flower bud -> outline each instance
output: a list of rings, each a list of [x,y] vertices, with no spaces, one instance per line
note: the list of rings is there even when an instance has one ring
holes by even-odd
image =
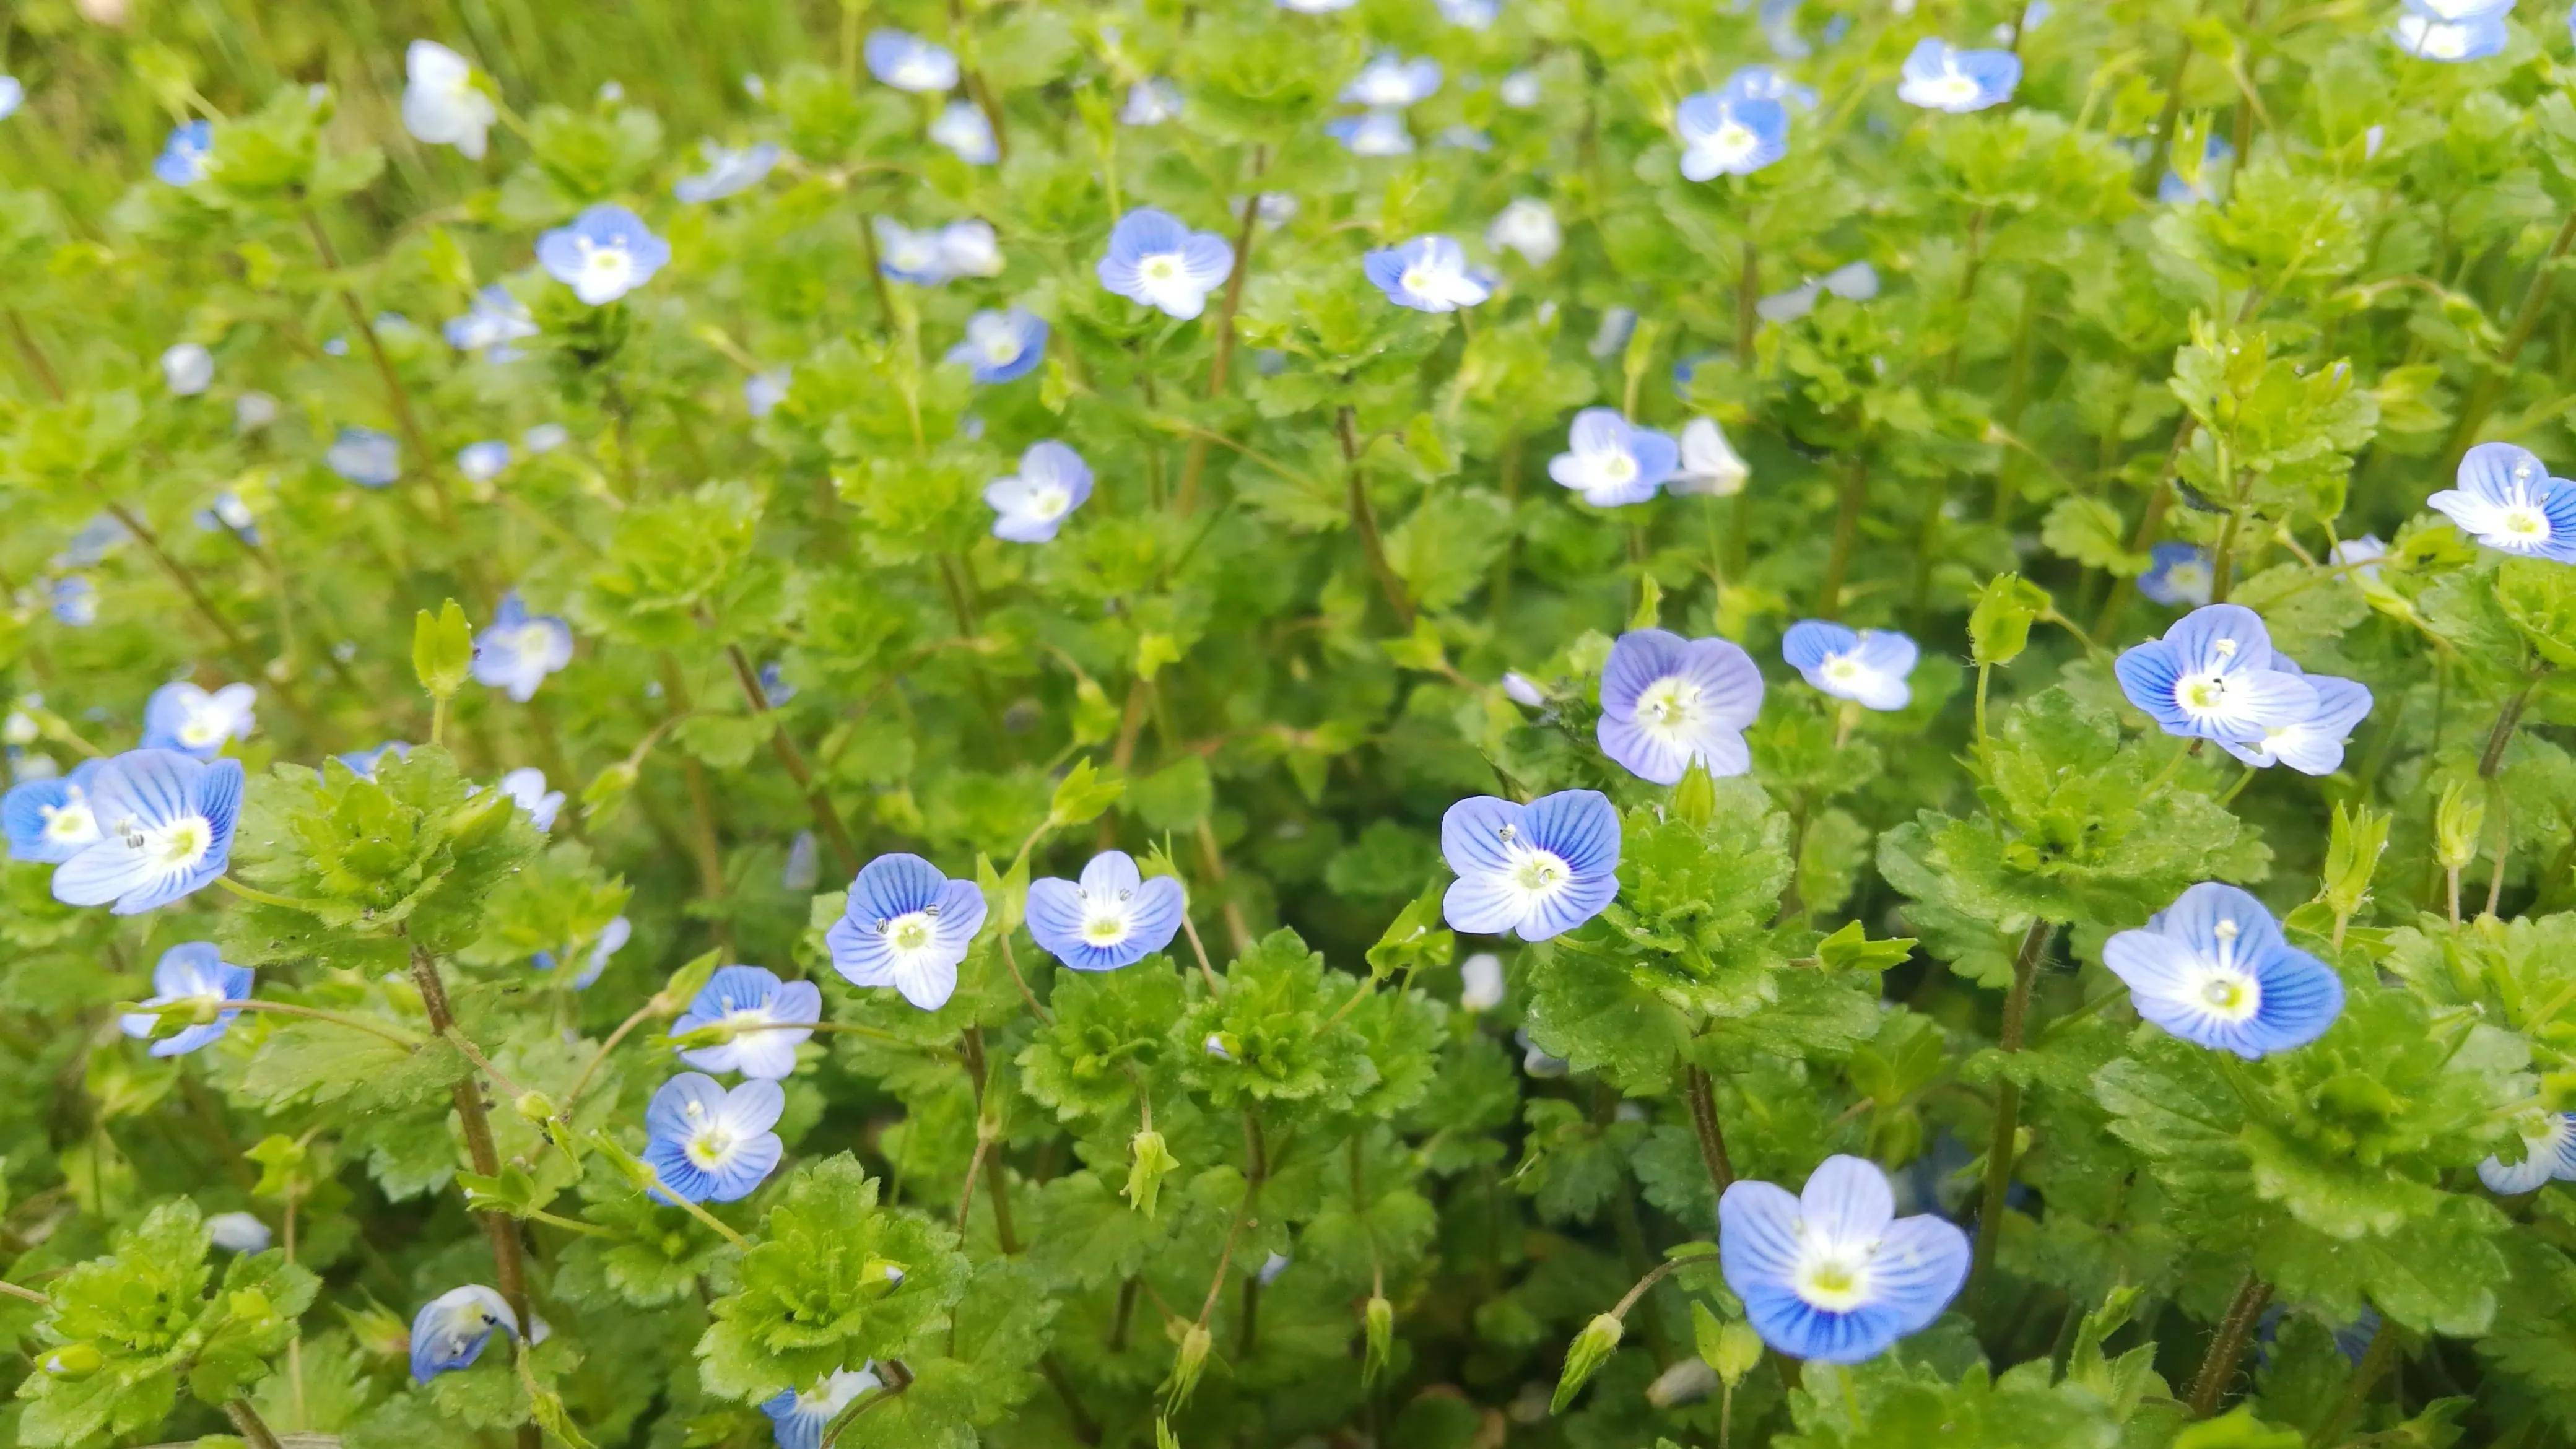
[[[1561,1376],[1549,1405],[1551,1413],[1562,1413],[1588,1380],[1619,1346],[1624,1330],[1621,1318],[1605,1312],[1593,1318],[1575,1338],[1568,1351]]]
[[[1699,1402],[1718,1390],[1721,1380],[1716,1370],[1702,1359],[1694,1356],[1677,1360],[1656,1377],[1647,1387],[1645,1396],[1650,1404],[1660,1410]]]
[[[2437,805],[2435,854],[2438,862],[2447,870],[2460,870],[2476,858],[2485,812],[2485,800],[2470,782],[2456,779],[2446,787]]]
[[[888,1292],[901,1285],[907,1275],[906,1270],[901,1264],[883,1258],[871,1257],[862,1264],[861,1282],[882,1282]]]
[[[514,1100],[514,1110],[522,1119],[532,1123],[541,1124],[551,1121],[557,1114],[558,1108],[553,1098],[543,1092],[531,1090],[523,1093]]]
[[[1185,1404],[1195,1389],[1212,1346],[1212,1334],[1204,1325],[1192,1323],[1179,1336],[1177,1353],[1170,1373],[1160,1388],[1167,1414]]]
[[[44,1372],[57,1379],[74,1380],[86,1378],[103,1366],[103,1357],[95,1347],[87,1343],[70,1343],[58,1347],[44,1357],[42,1364]]]
[[[1207,1055],[1222,1061],[1232,1062],[1238,1059],[1241,1043],[1231,1032],[1213,1032],[1206,1035],[1202,1047]]]
[[[1730,1322],[1720,1329],[1711,1365],[1725,1384],[1732,1386],[1740,1382],[1761,1359],[1763,1346],[1758,1334],[1750,1325],[1742,1322]]]
[[[2369,898],[2371,879],[2387,844],[2391,815],[2363,806],[2349,809],[2340,803],[2335,807],[2321,893],[2338,919],[2347,919],[2358,912]]]
[[[1364,1342],[1363,1383],[1372,1385],[1386,1372],[1391,1360],[1393,1337],[1393,1305],[1383,1295],[1373,1295],[1366,1303],[1363,1314]]]
[[[1178,1166],[1177,1159],[1169,1152],[1162,1133],[1151,1129],[1136,1132],[1131,1139],[1131,1170],[1124,1193],[1133,1208],[1151,1219],[1156,1216],[1159,1191],[1164,1176]]]

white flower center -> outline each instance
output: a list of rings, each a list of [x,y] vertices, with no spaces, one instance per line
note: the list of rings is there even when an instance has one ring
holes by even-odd
[[[578,238],[581,270],[594,285],[612,287],[623,283],[631,271],[632,257],[622,244],[602,246],[586,238]]]
[[[1028,497],[1026,509],[1031,517],[1041,520],[1057,518],[1069,511],[1072,501],[1070,491],[1057,484],[1043,484],[1034,486]]]
[[[2227,677],[2223,674],[2213,671],[2184,677],[2175,689],[2178,701],[2186,710],[2203,715],[2215,713],[2224,708],[2227,698]]]
[[[1428,267],[1418,265],[1405,270],[1399,278],[1399,285],[1402,290],[1420,296],[1427,295],[1435,282],[1435,276]]]
[[[1650,732],[1669,737],[1687,733],[1701,704],[1703,692],[1700,686],[1678,676],[1668,676],[1658,680],[1641,693],[1634,709],[1634,719],[1640,727]]]
[[[1086,941],[1097,946],[1113,946],[1124,940],[1129,933],[1129,920],[1124,912],[1115,908],[1087,913],[1080,932]]]
[[[2526,505],[2505,508],[2499,515],[2499,530],[2503,535],[2521,541],[2535,541],[2547,539],[2550,531],[2547,517],[2538,508]]]
[[[983,352],[989,362],[996,365],[1005,365],[1017,359],[1021,350],[1015,337],[1005,334],[995,334],[984,343]]]
[[[165,866],[176,869],[193,867],[201,861],[213,843],[210,822],[201,816],[188,816],[156,829],[146,829],[131,821],[121,833],[129,846]]]
[[[1571,869],[1563,859],[1551,852],[1533,849],[1519,851],[1509,873],[1512,884],[1534,897],[1552,893],[1564,885],[1571,877]]]
[[[928,270],[935,258],[934,251],[927,242],[907,241],[892,249],[891,258],[896,271],[918,272]]]
[[[1859,661],[1849,655],[1837,654],[1828,657],[1821,670],[1827,678],[1838,683],[1850,684],[1859,681],[1865,672]]]
[[[178,739],[192,748],[200,748],[220,742],[226,735],[224,716],[212,711],[200,710],[191,714],[177,731]]]
[[[1623,451],[1605,456],[1598,465],[1601,476],[1610,483],[1625,483],[1637,477],[1638,469],[1635,459]]]
[[[1170,254],[1161,254],[1146,258],[1139,266],[1140,275],[1149,282],[1168,283],[1177,279],[1180,274],[1179,258]]]
[[[96,838],[98,829],[94,813],[82,797],[82,793],[74,788],[61,806],[40,806],[45,823],[43,832],[48,839],[64,842],[84,841]]]
[[[880,923],[880,934],[892,949],[905,952],[916,952],[928,947],[935,938],[936,928],[935,918],[929,910],[911,912]]]
[[[693,1134],[687,1145],[687,1155],[693,1163],[703,1169],[713,1169],[721,1165],[735,1148],[737,1139],[722,1125],[710,1124]]]
[[[1731,118],[1703,143],[1703,148],[1724,162],[1734,162],[1752,153],[1759,144],[1754,130]]]
[[[1870,1254],[1866,1248],[1821,1241],[1802,1241],[1800,1261],[1792,1280],[1793,1291],[1810,1306],[1828,1313],[1848,1313],[1860,1307],[1872,1297]],[[1804,1240],[1806,1230],[1802,1220],[1801,1235]]]
[[[1951,105],[1963,105],[1977,99],[1980,88],[1974,79],[1958,71],[1945,69],[1942,75],[1925,82],[1925,92],[1936,104]]]

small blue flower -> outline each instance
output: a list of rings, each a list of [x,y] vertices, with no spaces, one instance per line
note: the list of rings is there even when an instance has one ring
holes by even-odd
[[[894,280],[920,286],[937,286],[957,275],[936,231],[910,229],[883,216],[873,221],[879,252],[879,271]]]
[[[609,304],[650,279],[672,257],[668,243],[651,232],[631,210],[616,204],[597,204],[585,209],[569,226],[551,230],[540,236],[535,255],[546,273],[571,287],[582,302],[594,306]]]
[[[183,1003],[198,1003],[201,1010],[211,1010],[217,1002],[247,1000],[252,990],[253,971],[222,961],[216,946],[206,941],[176,945],[163,954],[153,972],[154,995],[139,1004],[147,1008],[171,1007]],[[217,1012],[211,1020],[194,1024],[151,1045],[150,1055],[163,1058],[191,1053],[222,1037],[239,1013],[239,1007]],[[162,1018],[157,1011],[147,1010],[121,1016],[120,1028],[129,1038],[151,1039]]]
[[[809,830],[799,832],[792,840],[780,874],[780,885],[783,890],[796,893],[811,891],[818,881],[820,871],[819,854],[814,833]]]
[[[214,380],[215,366],[212,354],[202,343],[180,342],[164,350],[159,359],[166,387],[176,396],[195,396],[204,393]]]
[[[970,165],[993,165],[1000,159],[998,140],[989,119],[981,108],[971,101],[961,99],[950,101],[928,127],[928,139],[945,147]]]
[[[1443,79],[1442,66],[1435,60],[1424,58],[1407,61],[1393,51],[1379,52],[1340,93],[1341,102],[1375,109],[1408,107],[1428,98],[1439,90]]]
[[[761,666],[756,675],[763,696],[772,708],[785,704],[795,696],[798,688],[785,678],[782,665],[777,661],[770,661]]]
[[[1743,648],[1723,638],[1688,639],[1663,629],[1646,629],[1622,634],[1613,646],[1602,672],[1596,738],[1605,755],[1640,778],[1667,786],[1679,781],[1695,761],[1716,778],[1743,775],[1752,765],[1742,731],[1758,717],[1766,688],[1758,668]]]
[[[2426,501],[2485,547],[2514,554],[2576,564],[2576,483],[2553,477],[2534,453],[2514,445],[2492,442],[2470,448],[2458,465],[2457,488],[2434,493]]]
[[[98,611],[98,591],[93,581],[86,576],[74,574],[53,580],[47,590],[48,609],[54,620],[68,627],[88,627],[96,622]]]
[[[1980,111],[2010,99],[2023,73],[2019,55],[2003,50],[1971,50],[1956,48],[1937,38],[1927,37],[1920,41],[1904,63],[1898,95],[1903,101],[1919,107],[1957,113]]]
[[[2478,1164],[2476,1171],[2483,1184],[2495,1194],[2509,1196],[2535,1191],[2551,1180],[2576,1180],[2576,1113],[2545,1113],[2516,1124],[2516,1135],[2522,1139],[2525,1154],[2520,1162],[2506,1165],[2499,1156],[2491,1155]]]
[[[424,143],[454,145],[466,157],[479,160],[485,155],[489,129],[497,119],[497,106],[490,92],[475,83],[472,63],[456,52],[431,40],[413,40],[406,53],[407,84],[399,110],[407,132]]]
[[[860,871],[849,890],[844,916],[827,931],[826,940],[835,970],[856,986],[893,986],[912,1006],[937,1011],[954,993],[957,971],[984,922],[988,906],[973,881],[950,881],[919,855],[896,853],[879,856]]]
[[[1727,1284],[1744,1303],[1748,1321],[1765,1344],[1789,1357],[1841,1364],[1856,1364],[1878,1356],[1900,1339],[1932,1325],[1963,1287],[1971,1258],[1969,1241],[1957,1226],[1929,1214],[1896,1219],[1890,1181],[1877,1165],[1857,1157],[1836,1154],[1817,1167],[1798,1196],[1772,1183],[1744,1180],[1730,1184],[1719,1201],[1721,1266]]]
[[[1672,478],[1667,481],[1667,491],[1678,496],[1731,496],[1742,491],[1749,480],[1750,468],[1730,444],[1720,426],[1712,419],[1697,416],[1686,423],[1680,436],[1680,461]]]
[[[743,394],[747,410],[754,419],[768,416],[787,395],[793,383],[793,367],[781,367],[754,374],[744,380]]]
[[[729,149],[709,140],[701,142],[701,155],[709,168],[703,173],[681,179],[673,185],[675,198],[687,204],[705,204],[738,194],[759,184],[773,169],[781,154],[778,146],[767,141],[742,149]]]
[[[2168,169],[2159,185],[2158,201],[2178,206],[2213,202],[2217,200],[2218,175],[2234,157],[2234,147],[2224,138],[2212,134],[2206,141],[2202,158],[2191,179],[2186,179],[2178,169]]]
[[[2389,33],[2400,51],[2416,58],[2444,63],[2463,63],[2485,59],[2500,53],[2510,40],[2505,18],[2511,4],[2481,11],[2447,16],[2441,11],[2463,9],[2457,5],[2436,7],[2421,0],[2410,0]],[[2571,16],[2571,32],[2576,34],[2576,16]]]
[[[167,184],[184,188],[195,183],[205,176],[213,138],[211,122],[201,119],[184,123],[172,129],[152,167],[154,177]]]
[[[1776,67],[1756,64],[1740,68],[1728,77],[1720,93],[1729,98],[1778,102],[1798,110],[1811,110],[1818,102],[1818,94],[1813,88],[1798,83]]]
[[[2231,603],[2200,607],[2173,624],[2161,638],[2136,645],[2120,654],[2113,669],[2127,698],[2170,735],[2247,744],[2257,743],[2271,730],[2293,726],[2315,715],[2316,691],[2303,677],[2279,669],[2263,621],[2251,610]]]
[[[23,104],[25,92],[23,83],[15,76],[0,75],[0,119],[5,119],[16,112]]]
[[[1458,878],[1443,895],[1444,919],[1456,930],[1483,935],[1516,931],[1525,941],[1546,940],[1581,925],[1600,913],[1617,896],[1621,835],[1618,812],[1599,791],[1573,790],[1543,796],[1525,806],[1491,796],[1472,797],[1453,804],[1443,816],[1442,857]]]
[[[1543,266],[1560,251],[1563,239],[1560,223],[1549,204],[1543,199],[1524,197],[1513,200],[1497,215],[1485,233],[1486,245],[1495,251],[1517,251],[1531,266]]]
[[[562,446],[569,441],[569,431],[562,424],[549,422],[532,425],[521,435],[521,444],[530,454],[541,454],[550,452]]]
[[[612,918],[591,946],[585,964],[569,983],[573,990],[585,990],[599,978],[614,955],[632,938],[632,924],[626,916]],[[551,972],[559,964],[553,952],[537,951],[530,961],[534,969]]]
[[[498,283],[482,287],[468,312],[446,322],[441,330],[447,343],[459,351],[480,351],[486,361],[497,363],[511,361],[522,354],[509,344],[537,334],[538,330],[527,307]]]
[[[951,51],[918,37],[892,29],[878,29],[867,37],[864,47],[865,62],[871,74],[882,83],[907,92],[930,94],[945,92],[956,86],[961,72],[958,63]]]
[[[411,1370],[414,1383],[423,1384],[442,1373],[471,1367],[496,1329],[513,1336],[518,1332],[514,1313],[498,1292],[484,1285],[468,1285],[448,1291],[421,1308],[413,1321],[410,1339]]]
[[[1078,883],[1053,877],[1034,881],[1028,891],[1026,917],[1032,938],[1066,966],[1086,972],[1120,969],[1165,948],[1181,926],[1186,902],[1180,881],[1164,875],[1146,882],[1129,854],[1113,850],[1098,854],[1085,866]]]
[[[1401,111],[1377,108],[1355,116],[1328,120],[1323,127],[1327,134],[1342,143],[1352,154],[1365,157],[1386,157],[1410,154],[1416,148]]]
[[[1356,4],[1358,0],[1275,0],[1279,8],[1302,14],[1325,14],[1347,9]]]
[[[1027,375],[1042,363],[1049,334],[1048,323],[1025,308],[1013,307],[1007,311],[977,311],[966,323],[965,339],[950,349],[946,360],[967,364],[976,383],[989,384],[1006,383]]]
[[[732,965],[717,970],[669,1030],[674,1039],[710,1026],[738,1033],[719,1044],[678,1051],[680,1060],[705,1072],[738,1072],[749,1078],[781,1079],[794,1072],[798,1045],[812,1037],[812,1024],[821,1019],[820,989],[810,981],[783,982],[775,973],[759,967]]]
[[[191,521],[202,530],[210,532],[228,528],[243,541],[255,547],[261,542],[255,515],[237,493],[227,490],[217,494],[208,507],[197,511]]]
[[[1050,440],[1034,444],[1023,453],[1018,474],[994,481],[983,490],[983,500],[997,512],[992,535],[1010,542],[1035,543],[1053,540],[1063,521],[1092,495],[1093,477],[1088,465],[1070,446]]]
[[[0,825],[5,825],[10,859],[60,865],[100,839],[101,831],[93,805],[97,777],[106,762],[88,759],[66,775],[27,780],[11,787],[0,799]]]
[[[1190,231],[1178,218],[1156,208],[1133,209],[1114,226],[1107,250],[1095,269],[1102,284],[1110,292],[1159,309],[1173,318],[1190,319],[1201,315],[1207,294],[1226,280],[1235,260],[1231,246],[1215,233]]]
[[[90,804],[100,836],[61,864],[51,880],[55,899],[74,906],[110,904],[117,915],[137,914],[180,899],[206,885],[227,868],[245,779],[242,763],[230,758],[210,763],[170,749],[143,748],[109,759],[90,780]]]
[[[1390,300],[1401,306],[1428,313],[1447,313],[1485,302],[1491,295],[1495,278],[1471,266],[1461,245],[1445,235],[1417,237],[1394,247],[1372,250],[1363,259],[1363,272]]]
[[[1004,263],[998,249],[996,233],[990,223],[977,219],[962,219],[941,227],[935,237],[941,264],[948,276],[997,276],[1004,269]]]
[[[457,453],[456,464],[460,475],[472,482],[486,482],[499,475],[509,464],[512,454],[508,443],[498,440],[483,440],[468,445]]]
[[[2338,975],[2313,956],[2288,945],[2272,916],[2254,896],[2233,886],[2208,881],[2191,887],[2141,929],[2119,932],[2103,945],[2103,963],[2131,989],[2132,1003],[2142,1017],[2174,1035],[2202,1047],[2230,1051],[2247,1060],[2305,1045],[2321,1036],[2341,1012],[2346,992]]]
[[[411,747],[407,741],[389,740],[371,748],[344,753],[335,757],[361,779],[373,779],[382,759],[389,753],[398,759],[408,757]]]
[[[2279,762],[2310,776],[2329,775],[2340,769],[2349,737],[2373,707],[2372,691],[2357,681],[2330,676],[2306,675],[2295,662],[2275,653],[2274,669],[2305,678],[2316,694],[2314,711],[2295,723],[2266,730],[2260,740],[2250,744],[2221,741],[2231,755],[2249,765],[2267,767]]]
[[[1650,500],[1679,463],[1679,444],[1671,435],[1631,424],[1614,409],[1588,408],[1579,412],[1570,430],[1569,451],[1555,456],[1548,465],[1551,479],[1582,494],[1586,501],[1605,508]]]
[[[528,814],[534,827],[541,832],[549,832],[566,797],[562,790],[548,791],[545,774],[537,767],[520,767],[504,774],[497,787]]]
[[[210,1244],[219,1249],[239,1254],[252,1255],[267,1251],[273,1236],[264,1222],[249,1212],[236,1211],[209,1216],[206,1220]]]
[[[1799,670],[1809,684],[1823,693],[1881,712],[1903,710],[1911,701],[1909,677],[1919,658],[1919,647],[1903,633],[1872,629],[1856,631],[1830,621],[1806,620],[1793,625],[1782,637],[1783,659]]]
[[[1675,126],[1683,146],[1678,169],[1686,179],[1704,183],[1720,175],[1746,175],[1772,165],[1786,155],[1789,118],[1785,107],[1779,102],[1721,91],[1696,94],[1682,101],[1675,111]]]
[[[390,485],[400,477],[400,447],[393,437],[377,430],[355,426],[341,428],[325,455],[326,465],[349,483],[368,488],[382,488]]]
[[[2198,606],[2210,603],[2214,587],[2214,572],[2209,556],[2198,546],[2176,540],[2155,544],[2150,551],[2150,568],[2136,581],[2139,593],[2153,602],[2168,606]]]
[[[2371,534],[2365,534],[2356,538],[2337,541],[2330,550],[2330,562],[2349,571],[2353,577],[2375,584],[2382,580],[2381,561],[2387,556],[2386,542]]]
[[[822,1435],[832,1420],[863,1392],[883,1386],[871,1367],[858,1370],[837,1370],[806,1391],[784,1390],[761,1404],[762,1412],[772,1420],[775,1449],[821,1449]]]
[[[177,681],[157,689],[146,704],[142,748],[186,751],[200,759],[213,758],[230,739],[247,738],[255,726],[256,688],[248,684],[229,684],[210,692],[188,681]]]
[[[1145,78],[1135,82],[1130,86],[1119,116],[1121,124],[1139,127],[1157,126],[1178,116],[1183,108],[1183,99],[1176,85],[1163,78]]]
[[[736,1201],[750,1194],[777,1167],[784,1146],[772,1129],[783,1111],[783,1093],[777,1081],[753,1077],[728,1091],[708,1075],[690,1071],[669,1079],[655,1093],[645,1116],[649,1142],[642,1156],[663,1185],[654,1195],[696,1203]]]
[[[546,678],[570,664],[575,645],[568,623],[558,616],[532,616],[515,589],[501,599],[492,624],[475,636],[471,671],[477,682],[506,690],[514,702],[528,702]]]

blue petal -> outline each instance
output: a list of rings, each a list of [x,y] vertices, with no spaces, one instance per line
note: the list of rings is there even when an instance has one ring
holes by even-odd
[[[1615,875],[1620,856],[1620,826],[1617,811],[1600,791],[1570,790],[1543,796],[1526,807],[1523,818],[1528,845],[1552,852],[1564,860],[1578,878]]]
[[[1792,625],[1783,635],[1781,645],[1784,661],[1803,671],[1820,667],[1830,656],[1850,652],[1858,644],[1858,636],[1850,629],[1831,621],[1809,620]]]
[[[850,919],[870,925],[925,909],[937,901],[948,880],[923,857],[907,853],[891,853],[877,857],[861,870],[850,888],[847,908]]]
[[[1503,837],[1507,830],[1517,835],[1522,826],[1523,807],[1492,796],[1477,796],[1456,802],[1444,813],[1441,838],[1443,859],[1452,871],[1463,878],[1494,875],[1506,869],[1510,859],[1509,847]]]

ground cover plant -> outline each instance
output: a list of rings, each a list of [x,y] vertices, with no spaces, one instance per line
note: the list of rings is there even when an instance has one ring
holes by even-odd
[[[1214,1446],[2299,1449],[2576,1443],[2576,756],[2576,312],[2576,18],[2536,1],[1360,0],[558,6],[28,0],[0,19],[0,689],[10,784],[0,810],[0,1318],[15,1388],[0,1425],[26,1446]]]

